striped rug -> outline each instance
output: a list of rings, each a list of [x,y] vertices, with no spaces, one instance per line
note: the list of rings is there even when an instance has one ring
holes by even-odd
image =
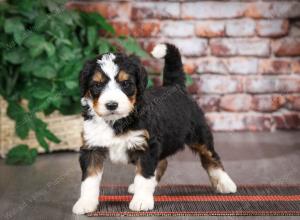
[[[99,206],[97,211],[88,214],[88,216],[264,216],[268,215],[273,216],[283,216],[300,215],[300,185],[271,185],[239,186],[236,194],[215,194],[210,186],[196,185],[166,185],[158,187],[155,192],[155,208],[150,211],[144,211],[138,212],[132,211],[128,208],[132,195],[128,194],[127,190],[127,186],[102,186]]]

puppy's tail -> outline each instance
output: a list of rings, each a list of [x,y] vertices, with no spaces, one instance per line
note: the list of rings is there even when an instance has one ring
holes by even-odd
[[[185,87],[185,74],[183,70],[183,67],[181,59],[181,55],[177,47],[171,44],[166,43],[164,44],[159,44],[155,46],[151,53],[155,58],[164,58],[165,60],[165,64],[163,72],[163,86],[178,85],[184,87]]]

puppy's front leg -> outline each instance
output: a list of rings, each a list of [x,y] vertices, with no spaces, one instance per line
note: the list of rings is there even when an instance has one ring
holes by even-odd
[[[80,152],[80,156],[79,160],[82,171],[82,177],[81,190],[80,197],[73,207],[73,213],[78,214],[78,215],[88,213],[96,210],[98,203],[99,191],[103,170],[103,162],[105,158],[107,151],[106,149],[98,147],[94,147],[92,148],[82,148]]]
[[[153,194],[157,185],[157,180],[155,176],[155,171],[157,164],[157,157],[159,148],[157,143],[149,143],[149,147],[139,159],[137,162],[136,174],[133,185],[134,189],[134,194],[132,199],[129,205],[129,208],[134,211],[142,211],[152,210],[154,207],[154,198]]]

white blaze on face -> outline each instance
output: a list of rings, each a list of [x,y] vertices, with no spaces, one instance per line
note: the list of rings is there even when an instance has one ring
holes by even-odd
[[[127,96],[121,89],[119,85],[115,79],[119,71],[119,67],[115,64],[114,59],[116,58],[114,54],[109,53],[104,55],[101,59],[97,60],[97,62],[100,66],[103,72],[108,76],[109,80],[106,86],[100,95],[98,101],[97,112],[101,115],[107,120],[116,120],[128,116],[132,109],[132,106]],[[112,115],[112,112],[108,110],[104,105],[110,102],[115,102],[119,104],[117,108]]]
[[[100,66],[104,73],[111,79],[112,79],[117,75],[119,70],[118,66],[114,63],[114,59],[116,58],[114,54],[110,53],[108,54],[104,54],[100,60],[97,60],[97,62]]]

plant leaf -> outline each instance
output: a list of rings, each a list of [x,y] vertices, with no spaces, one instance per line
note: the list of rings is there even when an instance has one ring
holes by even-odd
[[[65,84],[67,88],[71,90],[77,87],[78,85],[77,80],[76,82],[74,81],[65,81]]]
[[[38,141],[42,148],[44,148],[47,153],[49,150],[49,146],[45,139],[44,133],[42,129],[36,129],[35,131],[36,137]]]
[[[29,35],[26,39],[24,43],[26,46],[26,47],[30,48],[39,46],[43,45],[46,41],[44,37],[41,35],[34,33],[33,33]]]
[[[7,110],[7,114],[10,118],[15,120],[17,119],[21,119],[23,116],[25,112],[23,108],[16,102],[12,101],[9,101],[8,104]]]
[[[35,149],[29,149],[28,145],[21,144],[19,145],[18,145],[9,150],[9,151],[6,156],[5,163],[11,165],[30,165],[34,163],[36,159],[37,155],[37,150]]]
[[[3,52],[3,56],[4,60],[5,60],[13,64],[20,64],[24,62],[26,58],[27,54],[25,51],[25,49],[21,47],[17,48],[15,48],[8,51],[4,53]]]
[[[30,116],[29,114],[25,114],[26,116],[21,120],[17,120],[15,125],[15,129],[16,133],[21,139],[26,139],[24,138],[28,137],[29,132],[30,128],[29,126],[30,124]]]
[[[138,56],[145,58],[148,58],[149,56],[140,46],[134,39],[130,37],[126,38],[121,38],[121,36],[118,40],[118,43],[127,51],[133,53]]]
[[[110,33],[114,34],[115,32],[114,28],[108,23],[104,17],[97,13],[81,13],[81,15],[82,19],[86,22],[87,26],[97,24],[101,26],[101,28]]]
[[[97,38],[98,37],[98,33],[97,32],[96,27],[90,26],[87,29],[87,37],[88,43],[90,46],[94,46]]]
[[[31,115],[24,110],[17,102],[10,101],[8,104],[7,113],[9,117],[15,120],[15,131],[18,136],[22,139],[25,139],[28,135],[30,128]]]
[[[49,57],[54,55],[55,53],[55,48],[53,44],[48,42],[45,42],[43,45],[46,52]]]
[[[49,140],[55,143],[60,143],[61,142],[59,138],[52,133],[52,132],[47,129],[44,130],[45,135],[47,138]]]
[[[5,33],[12,33],[19,32],[23,32],[25,29],[23,24],[19,18],[8,18],[10,19],[6,19],[4,23],[4,29]]]
[[[189,86],[193,84],[193,79],[190,75],[186,74],[185,76],[186,78],[186,82],[185,80],[186,86]]]
[[[37,76],[38,77],[49,79],[51,79],[55,78],[56,74],[56,73],[55,69],[51,66],[50,65],[46,66],[47,65],[43,66],[35,70],[34,69],[33,75]]]

